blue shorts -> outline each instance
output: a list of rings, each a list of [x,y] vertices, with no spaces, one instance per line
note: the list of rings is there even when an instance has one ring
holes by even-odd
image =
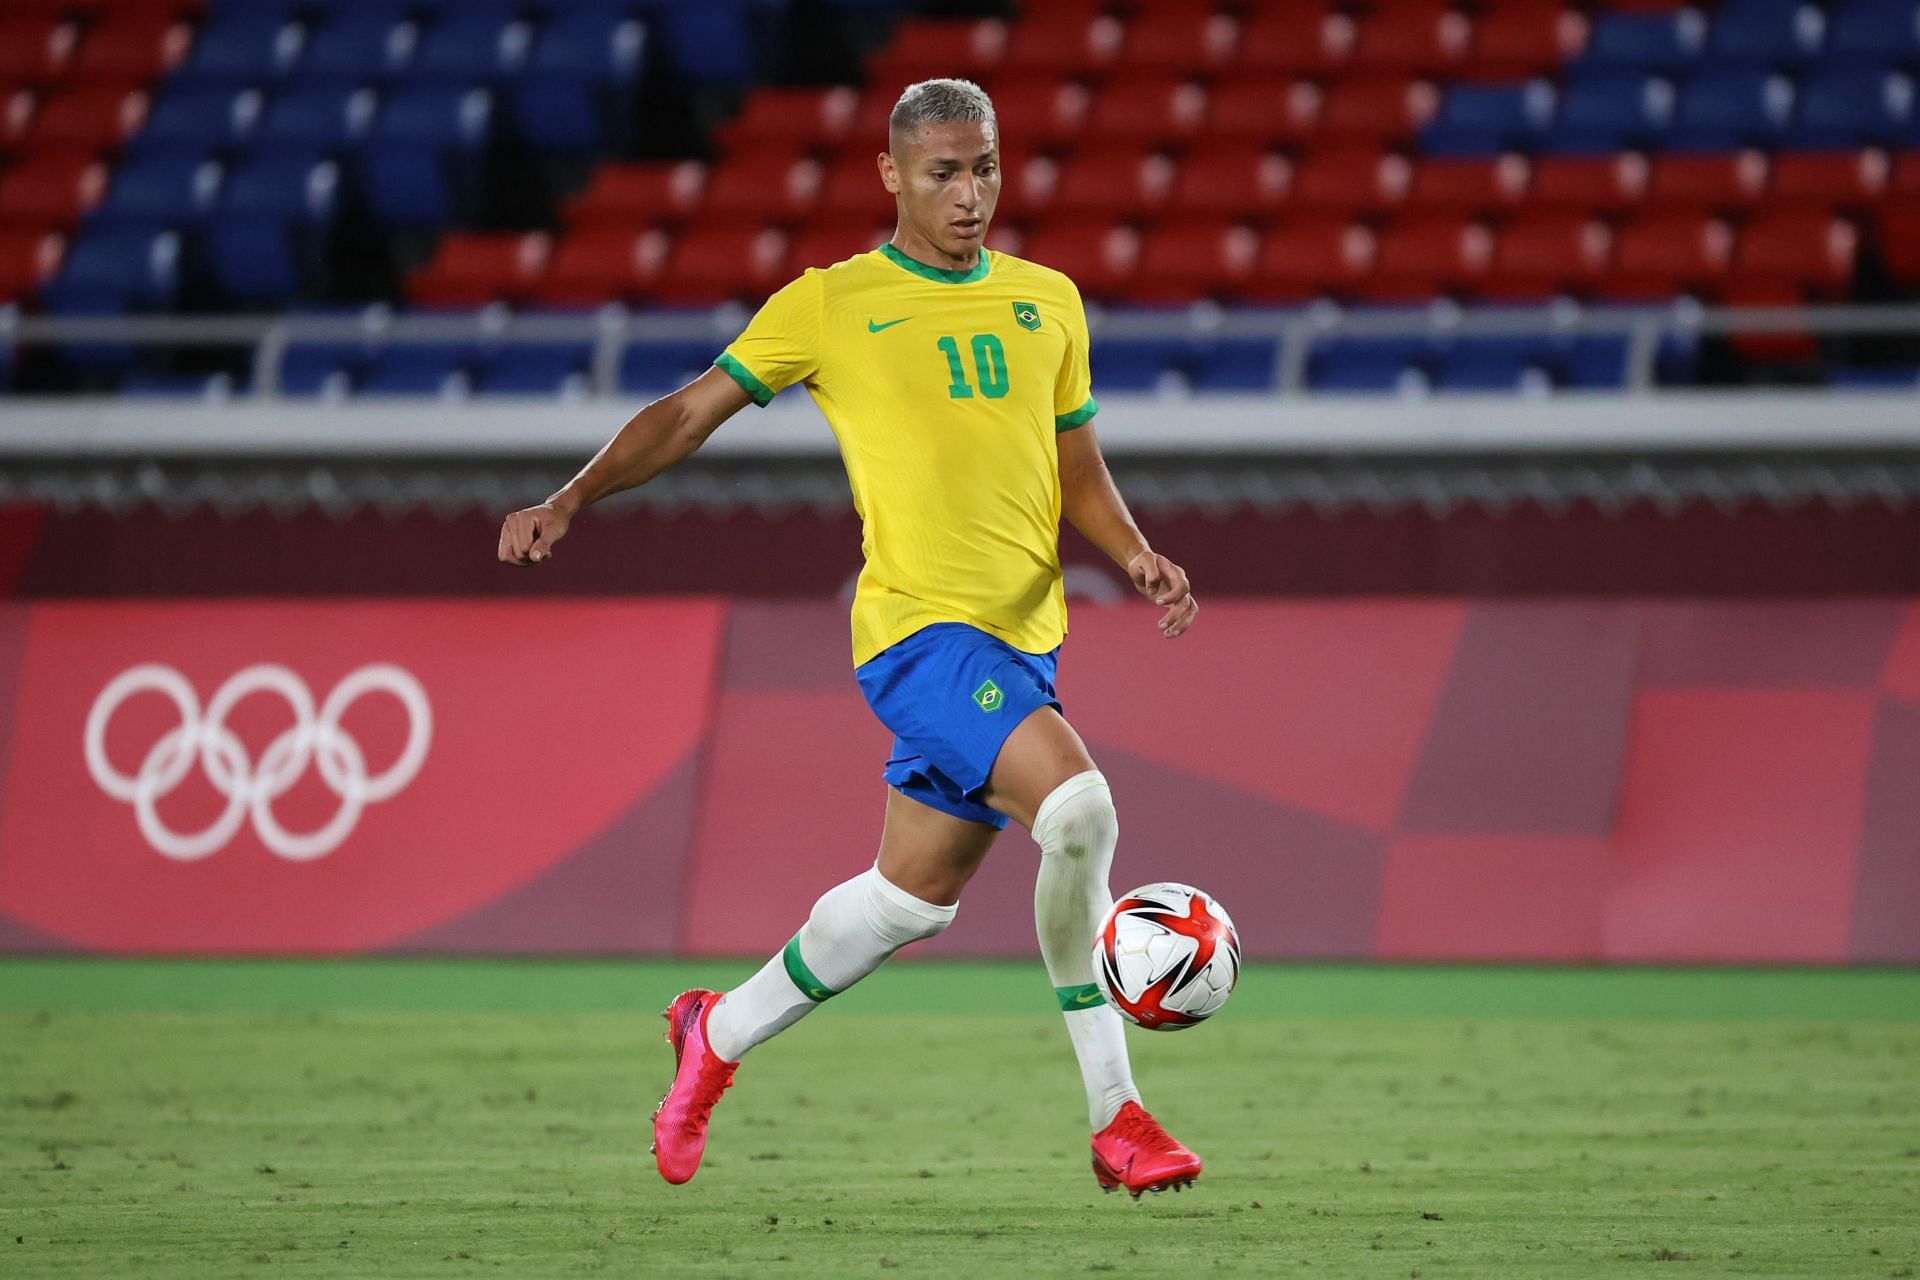
[[[871,709],[896,738],[882,777],[907,797],[964,820],[1004,829],[1009,819],[979,800],[1004,741],[1025,718],[1040,707],[1059,707],[1054,685],[1059,649],[1043,655],[1028,654],[977,628],[961,623],[938,623],[922,629],[856,668],[855,675]]]

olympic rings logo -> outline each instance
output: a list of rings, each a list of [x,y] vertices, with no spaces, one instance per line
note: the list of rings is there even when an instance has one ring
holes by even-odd
[[[94,781],[110,798],[133,805],[140,832],[159,854],[178,861],[200,860],[226,846],[250,815],[257,838],[274,854],[292,861],[311,861],[334,851],[352,831],[367,805],[391,798],[411,782],[425,760],[432,733],[431,707],[423,687],[411,673],[393,664],[365,665],[343,678],[316,709],[313,693],[295,672],[278,664],[257,664],[241,670],[219,687],[203,711],[191,683],[172,666],[144,663],[122,673],[107,684],[94,701],[84,730],[85,759]],[[143,692],[157,692],[172,701],[182,722],[156,740],[133,775],[120,772],[107,757],[105,739],[109,723],[126,699]],[[369,775],[361,746],[339,723],[359,697],[384,692],[400,702],[408,717],[408,736],[398,759],[381,774]],[[278,695],[294,712],[294,724],[274,739],[255,762],[225,721],[239,701],[258,692]],[[157,806],[182,783],[197,762],[226,805],[218,818],[199,832],[177,833],[164,824]],[[319,829],[304,833],[287,831],[272,807],[312,766],[341,803],[335,815]]]

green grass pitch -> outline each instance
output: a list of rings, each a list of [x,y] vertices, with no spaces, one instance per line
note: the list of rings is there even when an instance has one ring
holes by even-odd
[[[648,1116],[670,1073],[657,1010],[684,984],[739,979],[741,964],[443,961],[217,963],[21,960],[0,963],[0,1276],[872,1276],[1912,1276],[1920,1271],[1920,972],[1599,971],[1254,966],[1224,1014],[1188,1033],[1132,1035],[1136,1072],[1151,1107],[1208,1162],[1192,1192],[1139,1200],[1100,1195],[1088,1169],[1083,1103],[1070,1050],[1038,965],[896,963],[750,1058],[717,1115],[706,1166],[689,1186],[666,1187],[651,1168]]]

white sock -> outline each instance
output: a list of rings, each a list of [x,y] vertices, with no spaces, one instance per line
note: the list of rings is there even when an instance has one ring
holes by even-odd
[[[1042,850],[1035,892],[1036,925],[1044,963],[1056,991],[1083,1076],[1093,1131],[1104,1129],[1125,1102],[1141,1098],[1131,1078],[1122,1018],[1100,998],[1093,981],[1092,946],[1097,927],[1112,903],[1108,875],[1118,835],[1117,817],[1106,780],[1098,771],[1086,771],[1060,784],[1040,806],[1031,832]]]
[[[708,1016],[707,1031],[712,1050],[725,1061],[737,1061],[750,1049],[797,1022],[820,1003],[860,981],[905,944],[940,933],[954,919],[958,906],[926,903],[887,881],[875,867],[829,890],[815,904],[806,923],[781,952],[770,959],[754,976],[725,994]]]

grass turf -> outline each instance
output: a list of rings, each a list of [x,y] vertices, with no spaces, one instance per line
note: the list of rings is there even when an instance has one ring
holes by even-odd
[[[670,1070],[654,1010],[696,974],[728,983],[743,966],[437,961],[238,963],[0,962],[0,1275],[222,1276],[291,1269],[327,1275],[969,1275],[1902,1276],[1920,1271],[1920,973],[1251,968],[1227,1013],[1195,1032],[1133,1036],[1137,1076],[1160,1115],[1209,1162],[1194,1192],[1138,1202],[1099,1194],[1087,1169],[1083,1105],[1069,1049],[1037,966],[895,964],[753,1057],[720,1110],[706,1167],[690,1186],[667,1188],[652,1171],[647,1116]]]

